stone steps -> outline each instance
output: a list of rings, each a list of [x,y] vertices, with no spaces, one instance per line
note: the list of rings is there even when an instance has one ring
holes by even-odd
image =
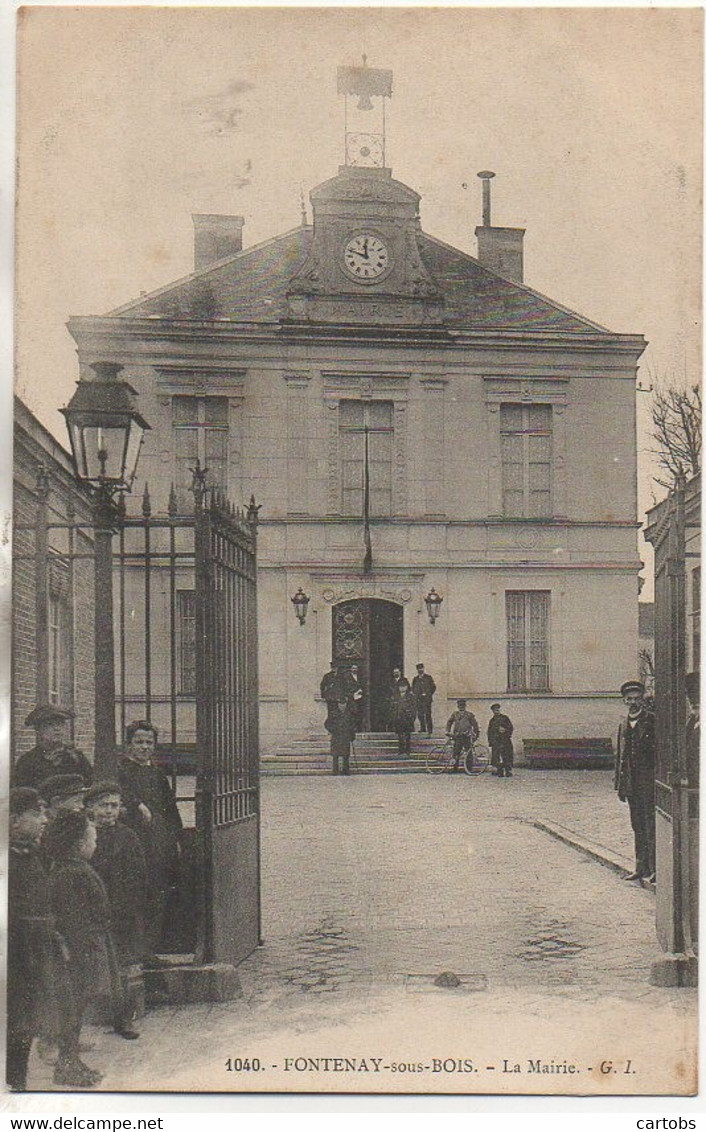
[[[351,773],[362,774],[425,773],[427,752],[445,741],[443,734],[431,737],[412,735],[410,756],[397,757],[397,735],[390,733],[362,733],[356,736],[351,761]],[[262,776],[303,775],[322,775],[331,773],[332,765],[328,738],[316,737],[293,740],[281,746],[275,754],[263,756],[260,764]]]

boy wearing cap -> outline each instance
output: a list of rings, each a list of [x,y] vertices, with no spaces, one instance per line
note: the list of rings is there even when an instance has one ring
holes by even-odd
[[[500,703],[493,703],[491,707],[492,716],[487,729],[488,743],[491,749],[491,764],[494,769],[493,774],[499,777],[508,777],[512,776],[514,757],[512,741],[513,725],[509,717],[502,713]]]
[[[47,817],[43,801],[35,789],[21,786],[10,791],[9,816],[10,849],[9,854],[7,1000],[7,1049],[6,1072],[7,1084],[12,1091],[25,1091],[27,1069],[32,1040],[40,1034],[52,1039],[66,1030],[70,1009],[70,994],[66,975],[65,946],[56,929],[49,894],[48,878],[39,851],[39,844],[47,824]]]
[[[133,968],[140,965],[145,955],[145,936],[148,895],[147,869],[141,844],[136,834],[119,820],[121,801],[120,787],[116,781],[102,781],[89,788],[85,797],[86,810],[96,827],[98,843],[90,864],[102,880],[107,893],[111,911],[112,936],[115,944],[123,989],[123,1000],[119,1014],[115,1021],[115,1031],[125,1037],[137,1036],[130,1023],[135,1010],[128,991]]]
[[[628,802],[635,843],[636,864],[634,872],[623,878],[627,880],[646,879],[653,882],[655,878],[655,725],[654,714],[644,705],[645,687],[639,680],[628,680],[621,687],[620,692],[628,709],[627,718],[619,725],[614,785],[620,800]]]
[[[52,775],[39,784],[38,791],[47,805],[47,815],[49,822],[53,821],[58,813],[63,810],[70,811],[81,811],[84,806],[84,800],[87,789],[80,775],[68,774]]]
[[[73,716],[72,711],[53,705],[43,705],[34,709],[25,720],[25,726],[35,728],[37,741],[35,747],[21,755],[12,770],[12,786],[26,786],[38,789],[41,782],[54,775],[79,774],[86,786],[91,784],[93,776],[92,766],[84,754],[66,742],[66,725]]]
[[[473,744],[478,738],[480,732],[477,721],[473,713],[467,711],[466,707],[467,701],[460,698],[457,702],[457,709],[450,717],[446,726],[447,737],[453,737],[454,772],[458,772],[460,768],[460,761],[462,754],[471,750]]]

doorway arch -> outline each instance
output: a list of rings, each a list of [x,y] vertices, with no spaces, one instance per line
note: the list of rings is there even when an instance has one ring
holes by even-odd
[[[399,603],[377,598],[361,598],[341,602],[332,608],[332,656],[335,663],[349,667],[356,664],[359,668],[359,681],[365,691],[359,729],[370,732],[381,732],[389,729],[389,690],[392,670],[396,665],[403,671],[404,653],[403,608]]]

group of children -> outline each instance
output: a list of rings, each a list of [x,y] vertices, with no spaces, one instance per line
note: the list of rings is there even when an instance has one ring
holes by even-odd
[[[12,1091],[24,1091],[32,1040],[39,1037],[47,1061],[55,1055],[54,1084],[76,1088],[91,1088],[103,1077],[81,1059],[80,1031],[89,1003],[99,1000],[109,1011],[115,1033],[130,1041],[140,1037],[133,1024],[135,1005],[130,996],[130,970],[147,956],[145,951],[150,903],[148,872],[140,840],[134,832],[120,822],[121,794],[118,782],[101,782],[86,788],[80,775],[55,775],[36,789],[22,785],[10,791],[10,812],[7,1083]]]

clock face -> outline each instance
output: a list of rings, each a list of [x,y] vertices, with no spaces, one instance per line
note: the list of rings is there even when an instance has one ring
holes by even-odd
[[[372,234],[360,234],[349,240],[345,246],[343,260],[346,270],[359,282],[375,281],[386,271],[390,263],[390,259],[388,249],[382,240]]]

